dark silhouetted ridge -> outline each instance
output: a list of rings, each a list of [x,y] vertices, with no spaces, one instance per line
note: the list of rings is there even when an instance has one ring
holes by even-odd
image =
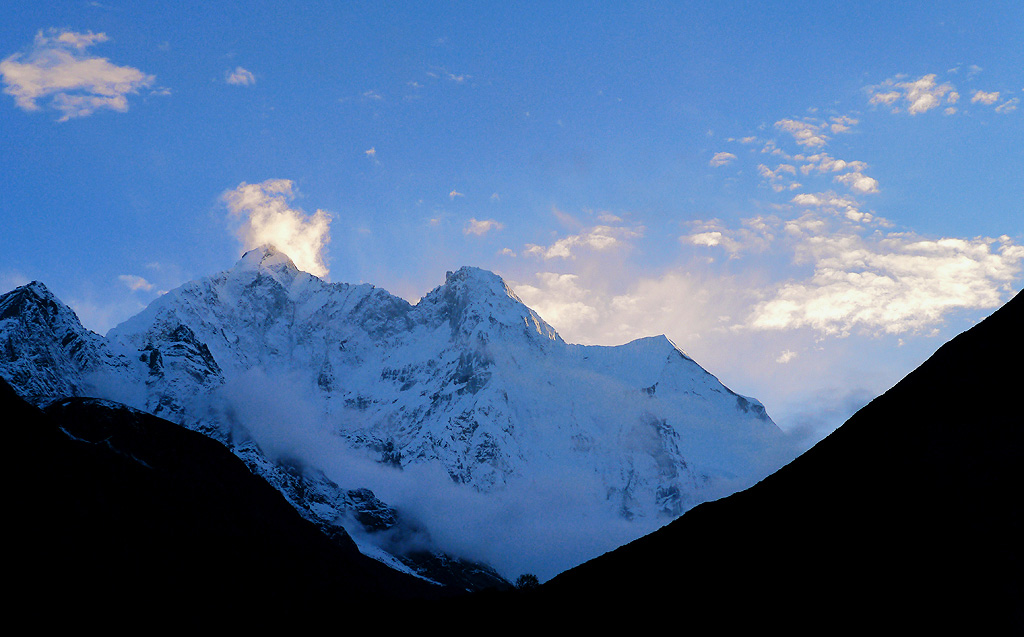
[[[151,415],[111,403],[83,398],[62,399],[42,411],[20,399],[5,381],[0,378],[0,406],[8,436],[6,528],[14,533],[8,541],[13,557],[5,569],[8,581],[16,583],[11,608],[58,608],[66,617],[109,616],[112,622],[143,609],[192,613],[198,608],[216,609],[221,619],[239,612],[250,619],[283,608],[294,608],[300,618],[316,605],[319,613],[369,608],[382,601],[434,598],[445,593],[438,587],[395,571],[361,554],[349,538],[331,539],[299,515],[274,488],[252,473],[220,443]]]
[[[998,629],[1024,627],[1024,562],[1022,556],[1024,497],[1024,407],[1020,401],[1024,377],[1024,297],[1018,295],[990,317],[940,348],[931,358],[801,457],[746,491],[698,507],[657,532],[560,575],[540,588],[537,601],[556,608],[601,607],[619,616],[640,609],[687,618],[686,625],[753,628],[802,627],[827,633],[849,625],[895,628],[958,627]]]

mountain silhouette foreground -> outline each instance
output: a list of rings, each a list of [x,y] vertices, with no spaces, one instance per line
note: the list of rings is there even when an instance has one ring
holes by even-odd
[[[994,314],[941,347],[930,359],[804,454],[753,487],[720,500],[702,504],[662,529],[562,574],[541,587],[534,601],[542,607],[567,608],[582,604],[619,614],[643,609],[680,615],[724,628],[802,627],[827,633],[850,626],[896,628],[955,627],[996,630],[1024,628],[1024,565],[1021,548],[1024,537],[1024,418],[1020,396],[1024,380],[1024,296],[1018,294]]]
[[[221,619],[280,618],[303,608],[372,607],[380,603],[435,599],[451,592],[390,568],[361,554],[347,534],[330,537],[297,513],[278,492],[218,442],[163,419],[115,403],[87,398],[60,399],[42,410],[21,399],[4,379],[0,379],[0,412],[5,416],[9,457],[5,465],[6,528],[8,532],[4,574],[14,586],[7,599],[13,614],[31,616],[35,626],[50,625],[55,621],[82,626],[100,622],[111,627],[144,618],[146,622],[211,616]]]

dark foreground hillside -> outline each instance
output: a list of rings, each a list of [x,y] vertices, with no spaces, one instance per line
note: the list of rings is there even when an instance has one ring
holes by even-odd
[[[606,617],[635,614],[686,618],[687,625],[760,628],[769,626],[802,627],[825,631],[845,626],[921,628],[928,627],[1024,628],[1024,524],[1024,296],[1018,295],[995,314],[940,348],[928,361],[802,456],[749,490],[698,507],[657,532],[556,577],[539,590],[535,601],[551,608],[599,608]]]
[[[7,607],[42,621],[90,617],[115,621],[130,614],[152,612],[162,621],[191,614],[201,608],[217,610],[220,618],[280,617],[293,611],[298,619],[313,611],[343,614],[372,607],[377,602],[438,598],[441,588],[399,573],[361,555],[348,537],[331,539],[301,517],[272,486],[253,474],[220,443],[155,417],[112,404],[76,398],[56,402],[43,412],[25,402],[0,378],[0,405],[6,437],[5,526],[8,532],[5,574],[16,590],[6,597]]]

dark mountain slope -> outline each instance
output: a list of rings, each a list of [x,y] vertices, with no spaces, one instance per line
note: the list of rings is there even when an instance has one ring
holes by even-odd
[[[62,399],[41,411],[21,400],[4,380],[0,378],[0,411],[4,416],[8,447],[5,526],[10,533],[4,574],[17,585],[12,608],[37,610],[44,607],[118,617],[127,611],[218,609],[222,618],[237,604],[258,608],[262,617],[273,608],[320,606],[319,613],[364,610],[380,600],[429,599],[447,594],[438,587],[392,570],[360,554],[349,538],[329,538],[297,514],[284,498],[219,443],[161,419],[111,403],[81,398]]]
[[[1024,296],[1019,295],[986,320],[942,346],[930,359],[804,455],[746,491],[698,507],[657,532],[556,577],[538,591],[537,602],[561,608],[598,607],[620,614],[644,610],[686,615],[688,624],[762,628],[773,625],[824,630],[853,623],[875,627],[1024,626],[1024,562],[1020,545],[1024,536],[1024,408],[1021,403],[1024,378]]]

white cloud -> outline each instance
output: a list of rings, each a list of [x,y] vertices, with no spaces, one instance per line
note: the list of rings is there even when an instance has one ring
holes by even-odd
[[[949,312],[958,309],[986,309],[998,306],[1024,267],[1024,246],[1015,244],[1009,237],[964,239],[960,238],[930,239],[910,232],[884,231],[893,224],[858,209],[856,201],[830,193],[796,195],[791,202],[805,210],[797,217],[786,219],[775,216],[747,218],[740,229],[727,228],[717,221],[694,223],[696,231],[682,238],[682,242],[726,251],[734,259],[742,253],[791,254],[795,274],[809,264],[813,272],[798,275],[778,285],[762,288],[762,299],[748,308],[748,316],[740,325],[755,330],[788,330],[809,328],[824,334],[844,336],[859,328],[874,333],[918,332],[938,326]]]
[[[37,33],[32,48],[26,53],[16,53],[0,61],[0,74],[5,85],[4,92],[13,96],[18,107],[27,111],[41,110],[40,101],[48,100],[48,105],[61,113],[60,121],[91,115],[102,108],[123,112],[128,110],[127,96],[152,85],[156,77],[131,67],[114,65],[105,58],[86,55],[84,49],[108,39],[104,33],[80,33],[50,29],[45,36],[41,30]]]
[[[856,119],[845,115],[830,118],[831,124],[829,128],[833,134],[836,134],[848,131],[860,121]]]
[[[758,164],[758,172],[761,177],[765,178],[776,192],[781,192],[788,189],[791,190],[802,186],[790,178],[796,176],[797,170],[795,166],[788,164],[778,164],[774,170],[770,169],[767,165]]]
[[[726,165],[737,158],[734,154],[726,152],[717,152],[709,162],[709,165],[716,167]]]
[[[775,123],[775,127],[791,134],[794,138],[797,144],[809,148],[821,147],[826,145],[828,137],[821,133],[824,125],[806,121],[799,121],[791,119],[783,119]]]
[[[801,206],[818,207],[826,207],[834,209],[848,210],[852,208],[856,208],[858,204],[855,200],[839,196],[831,192],[826,193],[802,193],[795,196],[790,202]]]
[[[256,80],[254,74],[240,66],[237,66],[235,70],[231,71],[230,70],[225,73],[226,83],[239,86],[247,86],[255,84]]]
[[[783,283],[770,297],[753,308],[746,325],[755,330],[779,330],[809,327],[823,334],[845,336],[858,327],[872,332],[896,334],[921,331],[941,323],[945,315],[952,310],[994,308],[1002,302],[1002,296],[1019,274],[1024,256],[1024,247],[1013,244],[1006,236],[999,239],[924,239],[908,233],[875,234],[864,236],[845,227],[835,232],[805,237],[797,250],[815,266],[810,278]]]
[[[774,239],[775,228],[778,224],[778,219],[774,217],[763,217],[759,216],[743,220],[743,227],[735,230],[726,228],[718,219],[691,223],[694,231],[678,238],[682,243],[706,247],[721,247],[733,258],[737,258],[741,253],[760,252],[766,249]]]
[[[235,232],[246,250],[266,244],[274,245],[290,257],[299,269],[320,277],[328,276],[324,252],[330,240],[331,214],[319,209],[314,215],[308,215],[300,210],[289,207],[289,203],[294,197],[293,182],[283,179],[271,179],[258,184],[241,183],[237,188],[224,192],[222,198],[233,218],[242,218],[242,223]]]
[[[915,115],[926,112],[942,105],[943,101],[950,104],[958,101],[959,95],[949,83],[936,84],[936,74],[929,74],[912,81],[898,81],[900,76],[887,80],[880,85],[867,88],[871,96],[869,103],[877,105],[885,105],[891,107],[894,112],[899,112],[900,108],[897,104],[902,100],[908,113]]]
[[[826,153],[820,153],[815,155],[807,156],[803,161],[809,162],[800,166],[800,170],[805,176],[813,171],[820,173],[837,172],[844,170],[864,171],[868,166],[863,162],[859,161],[847,161],[840,159],[834,158]]]
[[[776,359],[776,363],[784,364],[788,363],[792,360],[797,357],[797,352],[790,350],[785,350],[779,354],[779,355]]]
[[[863,194],[875,193],[879,192],[877,179],[866,176],[859,172],[852,172],[834,177],[834,182],[842,183],[854,191]]]
[[[588,344],[619,344],[643,337],[665,334],[682,346],[711,336],[730,322],[729,315],[743,310],[750,302],[748,290],[726,277],[705,281],[690,268],[672,268],[651,276],[635,276],[619,279],[620,264],[592,263],[575,271],[566,273],[540,272],[529,282],[512,284],[516,294],[559,332],[568,342]]]
[[[464,194],[457,191],[457,190],[453,189],[449,194],[449,199],[453,199],[457,197],[462,197],[466,196]]]
[[[123,274],[118,276],[119,280],[132,291],[151,291],[154,287],[154,285],[141,276]]]
[[[999,99],[1000,93],[998,92],[985,92],[978,90],[974,92],[971,101],[973,103],[979,103],[987,105],[990,105],[994,103]]]
[[[634,228],[606,225],[598,225],[587,229],[580,233],[557,240],[551,246],[544,246],[533,244],[528,244],[524,252],[533,256],[538,256],[546,260],[555,258],[570,259],[575,258],[577,249],[582,248],[597,251],[606,251],[625,246],[627,240],[642,236],[643,229],[639,227]]]
[[[882,93],[874,93],[869,101],[872,104],[879,104],[892,105],[901,97],[901,93],[897,91],[889,91]]]
[[[104,42],[110,39],[103,33],[95,34],[90,31],[84,34],[68,31],[60,31],[50,30],[51,41],[59,45],[74,48],[80,51],[97,43]],[[41,32],[35,37],[39,42]]]
[[[953,89],[949,84],[935,85],[934,75],[930,75],[908,84],[903,85],[906,89],[905,98],[909,103],[908,112],[912,115],[925,112],[940,105],[942,96]]]
[[[492,230],[500,230],[504,228],[504,224],[493,219],[483,220],[478,220],[472,217],[467,223],[463,230],[464,234],[471,234],[479,236],[486,234]]]
[[[785,222],[785,231],[792,236],[800,236],[808,232],[816,232],[821,231],[824,225],[823,213],[863,225],[870,224],[881,227],[887,227],[892,224],[886,220],[861,210],[858,202],[851,198],[837,195],[833,191],[823,193],[802,193],[795,196],[790,203],[812,210],[795,219]]]
[[[995,112],[1002,114],[1007,114],[1016,110],[1018,103],[1019,105],[1020,99],[1018,98],[1013,98],[1001,104],[995,108]]]
[[[585,326],[592,327],[598,323],[602,313],[595,304],[594,294],[580,286],[580,276],[573,274],[561,274],[550,272],[536,273],[537,285],[519,284],[514,287],[516,293],[525,304],[532,308],[550,324],[557,325],[560,330],[576,333]]]
[[[721,231],[714,230],[710,231],[701,232],[686,236],[684,239],[695,245],[711,247],[722,245],[728,241],[732,244],[726,248],[730,251],[735,251],[738,247],[736,243],[724,236]]]

